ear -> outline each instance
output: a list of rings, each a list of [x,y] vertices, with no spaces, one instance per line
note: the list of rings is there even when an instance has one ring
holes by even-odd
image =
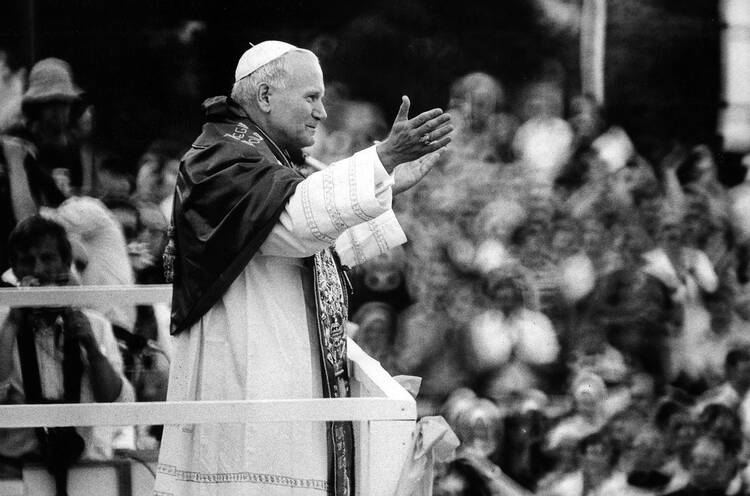
[[[266,83],[261,83],[258,90],[257,95],[257,103],[260,110],[265,113],[269,113],[271,109],[271,104],[270,99],[272,92],[271,87]]]

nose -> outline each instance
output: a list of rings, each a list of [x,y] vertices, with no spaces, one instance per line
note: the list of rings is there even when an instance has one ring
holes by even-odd
[[[314,118],[321,121],[326,119],[327,117],[327,113],[323,104],[320,100],[313,109],[313,110],[312,114]]]

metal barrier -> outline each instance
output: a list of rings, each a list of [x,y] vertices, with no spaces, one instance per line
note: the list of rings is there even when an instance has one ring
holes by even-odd
[[[399,475],[409,450],[416,419],[416,402],[374,359],[365,354],[353,340],[348,341],[348,353],[353,398],[337,399],[253,400],[237,401],[108,403],[46,405],[0,405],[0,428],[46,426],[133,425],[199,423],[322,421],[350,421],[354,423],[356,449],[355,470],[358,496],[393,496]],[[0,307],[60,305],[84,306],[105,303],[130,304],[147,304],[171,301],[171,287],[167,285],[138,285],[134,286],[44,287],[38,288],[0,289]]]

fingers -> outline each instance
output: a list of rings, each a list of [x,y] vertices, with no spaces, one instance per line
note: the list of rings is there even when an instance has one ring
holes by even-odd
[[[408,114],[410,106],[410,101],[407,95],[403,95],[401,104],[394,122],[406,121],[408,118]]]
[[[433,141],[427,148],[428,151],[431,152],[438,150],[446,146],[451,142],[451,137],[447,136],[443,138],[438,140]]]
[[[418,134],[428,133],[436,129],[450,121],[451,118],[449,114],[445,113],[441,113],[435,117],[428,120],[419,125],[415,126]],[[413,124],[418,118],[426,114],[420,114],[420,116],[415,117],[412,121]]]
[[[442,115],[448,116],[448,120],[451,117],[447,115],[449,114],[444,114],[442,110],[437,108],[422,113],[410,120],[412,128],[416,129],[429,121],[438,117]]]
[[[431,132],[426,133],[427,139],[427,143],[430,143],[440,139],[449,134],[453,131],[453,126],[444,126]]]
[[[428,154],[420,159],[419,164],[419,172],[421,176],[426,175],[438,162],[440,156],[445,148],[441,148]]]

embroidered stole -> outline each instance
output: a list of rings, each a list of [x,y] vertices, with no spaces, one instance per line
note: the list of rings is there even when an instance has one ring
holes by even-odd
[[[314,278],[319,340],[322,359],[323,390],[326,397],[333,398],[342,398],[350,396],[350,389],[347,363],[346,344],[347,335],[345,327],[348,317],[348,304],[347,287],[344,274],[333,250],[329,248],[315,255],[312,262]],[[334,496],[354,496],[354,450],[353,427],[351,422],[328,422],[327,429],[329,452],[332,456],[329,472],[329,482]]]
[[[344,398],[350,396],[346,346],[347,336],[345,326],[348,319],[348,281],[335,252],[331,247],[311,257],[314,285],[319,347],[320,347],[323,391],[326,398]],[[353,426],[351,422],[327,422],[327,439],[329,450],[329,494],[336,496],[354,496],[354,445]],[[258,133],[266,139],[270,149],[279,162],[286,167],[294,168],[287,154],[259,127],[254,125]]]

